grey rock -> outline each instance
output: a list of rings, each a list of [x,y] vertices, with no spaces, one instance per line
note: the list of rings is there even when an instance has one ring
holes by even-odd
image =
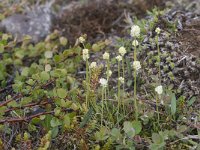
[[[0,30],[3,31],[10,33],[15,37],[16,37],[18,41],[21,41],[23,37],[23,36],[28,35],[32,37],[32,42],[36,43],[43,39],[51,32],[51,28],[52,28],[54,14],[53,13],[51,7],[54,2],[55,1],[51,1],[51,2],[44,4],[46,5],[35,6],[31,9],[27,10],[22,14],[15,14],[6,18],[0,22]]]

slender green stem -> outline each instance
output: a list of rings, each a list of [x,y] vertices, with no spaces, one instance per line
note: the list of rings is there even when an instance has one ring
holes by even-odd
[[[120,80],[119,82],[120,74],[120,62],[118,60],[118,107],[120,107]]]
[[[123,95],[122,100],[123,110],[124,116],[125,114],[125,105],[124,101],[125,91],[125,82],[124,80],[123,87]],[[122,65],[123,77],[125,81],[125,71],[124,60],[124,56],[122,59]]]
[[[111,61],[107,60],[107,81],[109,82],[109,77],[108,72],[110,69],[110,62]],[[107,95],[109,98],[109,83],[107,87],[106,90],[107,88],[106,92],[107,90]],[[107,101],[106,99],[106,101],[106,106],[108,110]]]
[[[103,124],[103,118],[104,104],[104,87],[102,87],[102,109],[101,114],[102,112],[101,117],[101,127]]]
[[[156,94],[156,106],[157,116],[157,120],[159,126],[160,120],[159,111],[158,100],[158,96]]]
[[[89,95],[89,63],[87,59],[86,61],[86,106],[88,109],[89,105],[88,99]]]
[[[119,79],[120,75],[120,61],[118,61],[118,105],[117,109],[118,107],[117,112],[117,120],[119,123],[119,118],[120,104],[120,83]]]
[[[138,83],[136,81],[137,77],[136,79],[137,74],[137,70],[135,68],[134,71],[134,99],[135,113],[135,119],[138,120],[138,113],[137,100],[137,92],[136,94],[137,90],[136,88],[137,88],[136,84]],[[137,49],[135,45],[134,52],[134,61],[137,61]]]
[[[159,75],[159,84],[161,81],[161,75],[160,62],[160,52],[159,41],[158,43],[159,38],[157,34],[156,39],[156,41],[158,54],[158,61]]]
[[[107,88],[105,88],[105,94],[104,92],[105,96],[105,105],[108,112],[109,112],[107,101]]]

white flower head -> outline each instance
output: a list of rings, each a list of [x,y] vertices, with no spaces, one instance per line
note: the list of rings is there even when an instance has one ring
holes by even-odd
[[[133,67],[137,72],[141,67],[141,65],[139,61],[134,61],[133,63]]]
[[[109,60],[110,56],[108,52],[105,52],[103,55],[103,59],[108,60]]]
[[[79,42],[83,44],[85,42],[85,38],[81,36],[80,38],[79,36]]]
[[[123,83],[124,85],[124,78],[123,77],[119,77],[118,79],[122,85]]]
[[[106,86],[107,88],[108,82],[106,79],[102,78],[99,80],[99,82],[101,85],[101,86],[105,88]]]
[[[132,45],[135,47],[139,45],[138,41],[137,40],[133,40]]]
[[[131,27],[131,31],[130,35],[133,37],[139,37],[140,35],[140,27],[136,25],[134,25]]]
[[[107,75],[109,78],[112,74],[112,71],[110,70],[107,71]]]
[[[46,51],[44,55],[46,59],[47,58],[52,58],[53,56],[53,52],[51,51]]]
[[[161,31],[161,30],[158,26],[155,30],[155,32],[159,35]]]
[[[116,58],[118,62],[122,61],[122,56],[118,55]]]
[[[96,62],[92,62],[89,67],[91,69],[96,68],[97,64]]]
[[[119,49],[119,53],[122,55],[120,56],[124,56],[126,54],[126,50],[125,47],[120,47]]]
[[[159,95],[163,93],[163,89],[162,85],[160,85],[156,87],[155,90]]]
[[[85,62],[88,58],[89,60],[89,50],[87,49],[83,49],[83,59]]]

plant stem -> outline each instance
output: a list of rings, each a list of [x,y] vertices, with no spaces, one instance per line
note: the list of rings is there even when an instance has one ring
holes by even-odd
[[[117,121],[120,121],[118,120],[119,118],[120,104],[120,83],[119,79],[120,75],[120,61],[118,61],[118,103],[117,116]]]
[[[106,106],[108,111],[107,101],[107,98],[108,96],[109,98],[109,84],[107,85],[107,89],[105,92]],[[110,63],[108,59],[107,61],[107,81],[109,82],[109,77],[108,72],[110,69]],[[107,90],[107,97],[106,96],[106,92]]]
[[[136,75],[137,75],[137,71],[138,70],[134,69],[134,99],[135,113],[135,119],[138,120],[138,113],[137,100],[137,92],[136,94],[137,90],[136,87],[137,89],[136,83],[137,85],[136,78],[137,80]],[[134,52],[134,61],[137,61],[137,50],[135,45]]]
[[[123,87],[123,93],[122,91],[123,95],[122,100],[123,110],[124,116],[125,114],[125,105],[124,101],[125,87],[125,82],[124,80]],[[122,65],[123,77],[125,81],[125,71],[124,60],[124,56],[122,59]]]
[[[101,127],[103,124],[103,117],[104,105],[104,87],[102,87],[102,108],[101,121]]]
[[[158,40],[159,38],[157,34],[156,39],[156,41],[158,54],[158,60],[159,74],[159,84],[161,81],[161,75],[160,62],[160,49]]]
[[[160,118],[159,113],[158,100],[158,96],[156,94],[156,105],[157,117],[158,117],[157,120],[159,126]]]
[[[109,112],[107,101],[107,89],[105,87],[105,94],[104,92],[105,96],[105,105],[108,112]]]
[[[87,58],[86,63],[86,106],[88,109],[89,105],[88,99],[89,93],[89,63]]]

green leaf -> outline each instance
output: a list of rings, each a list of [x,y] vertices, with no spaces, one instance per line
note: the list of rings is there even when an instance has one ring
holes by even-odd
[[[153,133],[152,135],[152,139],[154,143],[159,144],[163,143],[164,141],[162,137],[162,136],[157,133]]]
[[[55,55],[54,57],[54,61],[57,63],[61,61],[61,56],[59,55]]]
[[[139,134],[140,133],[142,129],[142,125],[140,121],[134,121],[132,122],[133,126],[134,130],[135,128],[135,134]]]
[[[4,45],[2,44],[0,44],[0,53],[3,53],[4,51]]]
[[[93,109],[91,107],[88,112],[84,115],[83,119],[80,124],[80,128],[82,128],[88,123],[91,118],[93,113]]]
[[[60,125],[61,125],[61,121],[57,118],[53,117],[51,120],[50,125],[51,123],[51,127],[56,127]]]
[[[64,116],[64,118],[63,122],[65,126],[69,127],[71,122],[70,117],[68,114]]]
[[[32,103],[32,98],[30,97],[23,97],[20,103],[22,106],[30,103],[31,101]]]
[[[176,98],[174,92],[171,97],[171,114],[174,115],[175,115],[176,111]]]
[[[126,121],[125,120],[123,129],[128,136],[128,137],[133,138],[135,135],[135,130],[132,123],[128,121]]]
[[[122,135],[120,132],[120,130],[116,128],[114,128],[111,130],[111,134],[114,139],[114,140],[118,140],[121,139]]]
[[[29,73],[29,69],[30,68],[27,67],[23,68],[23,69],[21,73],[21,75],[26,77],[26,75],[27,77]]]
[[[44,55],[45,55],[45,58],[52,58],[53,56],[53,52],[51,51],[46,51]]]
[[[43,115],[45,116],[44,121],[42,118],[40,122],[41,122],[44,127],[48,130],[52,129],[51,128],[51,125],[52,115]]]
[[[59,115],[61,112],[61,108],[60,107],[56,107],[54,110],[54,114],[55,116],[59,116]]]
[[[189,107],[196,101],[196,97],[192,97],[187,103],[188,108]]]
[[[3,116],[5,114],[5,110],[8,108],[5,106],[1,106],[0,109],[0,116]]]
[[[43,72],[42,71],[40,75],[41,79],[41,80],[46,81],[50,79],[50,76],[48,72],[44,71]]]
[[[99,130],[101,131],[97,131],[95,134],[95,137],[96,141],[102,141],[107,139],[108,138],[107,133],[108,132],[106,128],[107,127],[103,127]]]
[[[16,101],[14,100],[12,101],[9,103],[8,102],[8,107],[17,107],[18,105]]]
[[[54,138],[58,135],[59,129],[58,127],[54,127],[51,131],[51,137]]]
[[[60,88],[58,89],[57,90],[57,94],[59,98],[65,98],[67,95],[67,93],[65,89],[61,88]]]

